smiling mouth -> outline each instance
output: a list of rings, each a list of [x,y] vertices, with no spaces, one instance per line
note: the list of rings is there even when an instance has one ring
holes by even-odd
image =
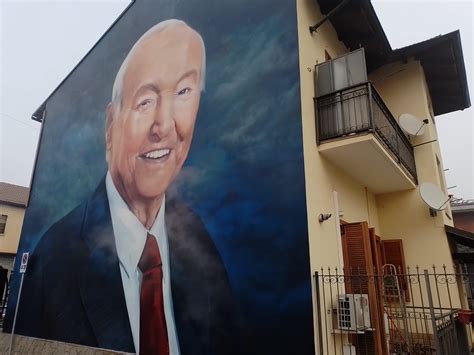
[[[154,150],[139,156],[143,159],[152,160],[156,161],[168,157],[171,151],[170,149],[157,149],[159,150]]]

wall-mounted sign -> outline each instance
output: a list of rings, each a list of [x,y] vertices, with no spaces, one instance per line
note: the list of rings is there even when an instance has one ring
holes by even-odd
[[[19,273],[25,273],[27,266],[29,258],[29,252],[26,252],[22,254],[21,262],[20,267]]]

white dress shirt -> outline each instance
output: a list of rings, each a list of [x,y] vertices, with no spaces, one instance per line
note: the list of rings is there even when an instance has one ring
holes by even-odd
[[[170,280],[170,269],[168,243],[165,222],[165,200],[164,198],[157,217],[151,229],[147,230],[130,210],[118,192],[108,171],[106,178],[106,187],[119,262],[122,282],[132,334],[136,352],[139,353],[140,325],[140,294],[142,274],[138,267],[138,263],[145,245],[147,234],[152,234],[157,239],[163,266],[163,289],[164,309],[167,327],[170,355],[180,354],[174,319]]]

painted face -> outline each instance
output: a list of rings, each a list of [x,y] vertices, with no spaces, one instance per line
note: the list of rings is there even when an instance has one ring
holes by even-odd
[[[121,195],[128,204],[145,203],[162,197],[168,187],[180,171],[190,149],[196,117],[200,100],[200,88],[202,49],[197,34],[185,26],[176,26],[150,35],[142,40],[130,56],[123,79],[121,105],[109,105],[107,115],[107,132],[106,136],[109,168],[113,181]]]

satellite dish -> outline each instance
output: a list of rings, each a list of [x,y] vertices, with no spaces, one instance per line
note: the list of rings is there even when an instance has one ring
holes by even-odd
[[[404,113],[399,116],[399,124],[404,131],[410,135],[415,136],[419,136],[423,135],[425,131],[425,127],[428,122],[427,118],[423,121],[412,115],[407,113]]]
[[[431,183],[422,183],[419,189],[420,195],[423,201],[432,209],[437,211],[441,211],[445,209],[450,201],[451,197],[446,198],[445,194],[442,191],[439,187]]]

